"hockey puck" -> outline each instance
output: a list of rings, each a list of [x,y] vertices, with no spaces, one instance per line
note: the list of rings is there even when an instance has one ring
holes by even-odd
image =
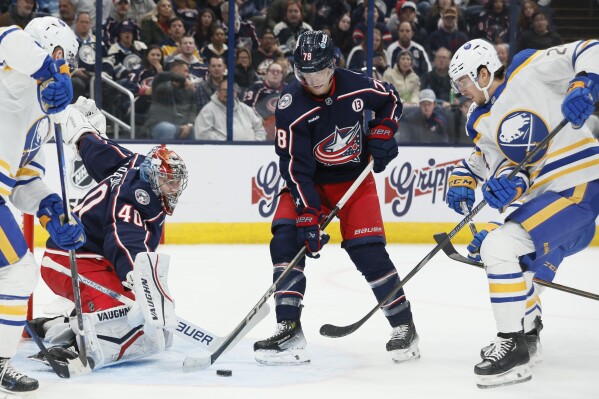
[[[219,376],[228,377],[232,376],[232,370],[217,370],[216,373]]]

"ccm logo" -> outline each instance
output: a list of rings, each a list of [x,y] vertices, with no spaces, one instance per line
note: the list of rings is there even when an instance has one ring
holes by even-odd
[[[462,186],[472,184],[472,180],[467,178],[455,178],[450,182],[450,186]]]
[[[368,233],[381,233],[383,232],[383,228],[381,227],[370,227],[368,228],[356,229],[354,232],[355,235],[358,235]]]

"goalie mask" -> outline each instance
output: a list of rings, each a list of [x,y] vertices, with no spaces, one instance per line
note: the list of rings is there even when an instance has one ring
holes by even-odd
[[[145,160],[140,166],[141,177],[150,184],[153,191],[161,200],[163,209],[168,215],[172,215],[178,201],[179,197],[187,185],[188,175],[184,161],[173,151],[165,147],[156,146],[147,155]]]
[[[55,50],[58,46],[63,50],[64,58],[71,70],[77,69],[77,56],[79,44],[74,33],[66,23],[54,17],[48,16],[35,18],[25,27],[25,31],[33,37],[41,46],[53,56]]]

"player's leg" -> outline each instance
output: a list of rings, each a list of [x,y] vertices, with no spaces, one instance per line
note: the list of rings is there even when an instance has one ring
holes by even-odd
[[[38,381],[28,377],[14,369],[9,360],[16,354],[26,320],[28,300],[37,283],[38,277],[38,267],[33,256],[28,250],[25,240],[18,225],[1,196],[0,199],[0,390],[13,393],[32,391],[38,389]]]
[[[363,275],[379,302],[383,299],[401,282],[398,273],[385,248],[385,235],[376,188],[373,177],[369,176],[360,187],[339,214],[344,247],[356,267]],[[408,301],[402,288],[382,309],[392,328],[392,335],[386,346],[387,351],[391,352],[393,361],[398,363],[419,358],[418,337],[413,320],[409,301]],[[335,198],[338,193],[342,193],[345,188],[338,185],[331,185],[330,190],[336,189],[337,193],[331,197]]]
[[[302,259],[298,264],[289,274],[274,294],[277,323],[277,328],[272,337],[254,343],[255,359],[261,363],[271,365],[304,364],[309,362],[310,358],[306,348],[306,342],[300,321],[302,302],[306,286],[306,281],[304,273],[305,259]],[[280,196],[280,200],[273,221],[272,231],[273,235],[270,245],[271,258],[273,263],[273,283],[297,254],[300,249],[297,243],[295,223],[296,210],[290,193],[285,193]]]

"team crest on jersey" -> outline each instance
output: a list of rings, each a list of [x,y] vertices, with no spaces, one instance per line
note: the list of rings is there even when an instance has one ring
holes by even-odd
[[[498,145],[505,156],[514,163],[518,163],[522,161],[530,151],[532,151],[538,143],[548,136],[549,132],[548,126],[542,118],[534,112],[527,110],[518,110],[507,114],[500,122],[496,137]],[[547,153],[546,147],[538,153],[530,163],[533,164],[540,160]]]
[[[290,106],[292,102],[292,98],[291,94],[287,93],[280,98],[278,104],[278,108],[282,110],[285,109]]]
[[[135,192],[135,197],[138,202],[142,205],[148,205],[150,202],[150,197],[148,193],[145,190],[141,189],[137,189]]]
[[[20,167],[22,167],[30,163],[36,155],[41,147],[45,138],[48,134],[50,130],[49,118],[46,115],[35,122],[34,123],[27,133],[26,139],[21,160]]]
[[[361,151],[361,127],[359,121],[352,127],[347,127],[341,128],[335,127],[335,131],[322,140],[314,149],[315,158],[324,165],[338,165],[350,162],[360,162],[359,158]]]

